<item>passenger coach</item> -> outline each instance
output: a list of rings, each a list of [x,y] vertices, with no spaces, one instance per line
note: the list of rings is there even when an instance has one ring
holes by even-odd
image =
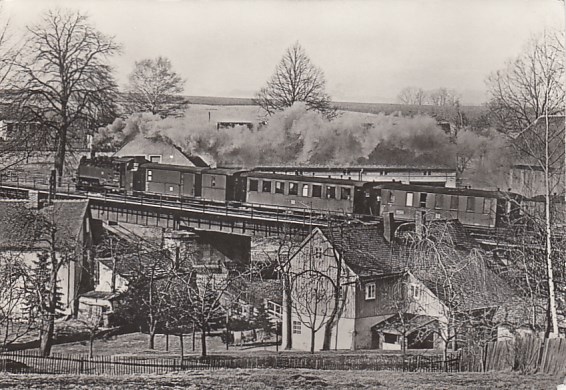
[[[315,210],[332,211],[336,213],[360,214],[364,213],[364,196],[361,182],[356,181],[294,175],[276,174],[261,172],[244,172],[240,175],[240,184],[245,190],[245,199],[247,203],[278,207],[297,208],[311,208]]]
[[[371,209],[379,209],[381,215],[392,211],[398,220],[415,220],[417,210],[426,210],[434,219],[458,219],[462,224],[470,226],[492,227],[499,227],[509,219],[513,220],[519,218],[521,197],[517,194],[497,191],[488,191],[460,188],[454,188],[407,185],[395,183],[380,184],[372,183],[365,183],[364,188],[370,199],[369,203]]]

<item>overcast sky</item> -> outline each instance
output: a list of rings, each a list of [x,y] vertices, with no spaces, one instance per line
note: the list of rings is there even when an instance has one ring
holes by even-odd
[[[287,47],[298,41],[304,46],[313,63],[322,68],[326,75],[328,91],[335,101],[394,102],[399,91],[406,86],[419,86],[426,89],[445,87],[456,89],[462,94],[464,103],[479,103],[484,100],[485,80],[488,74],[504,66],[506,60],[517,55],[530,37],[552,29],[564,29],[564,2],[557,0],[434,0],[293,1],[87,0],[4,0],[3,12],[11,18],[12,25],[21,32],[26,24],[35,23],[42,11],[52,7],[79,9],[90,15],[92,22],[100,31],[114,36],[123,47],[122,53],[113,60],[118,80],[123,86],[135,60],[163,55],[170,58],[175,69],[187,79],[185,94],[208,96],[251,97],[268,79]]]

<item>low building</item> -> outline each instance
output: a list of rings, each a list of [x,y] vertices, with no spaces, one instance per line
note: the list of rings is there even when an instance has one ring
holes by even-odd
[[[393,182],[405,184],[433,185],[453,188],[457,186],[457,174],[454,168],[439,166],[373,166],[264,166],[253,168],[257,171],[283,174],[343,179],[370,182],[382,183]]]
[[[155,138],[148,138],[140,134],[126,144],[113,155],[117,157],[143,157],[151,162],[165,164],[178,165],[194,167],[209,167],[199,156],[189,156],[182,152],[181,149],[171,143]]]
[[[60,265],[57,275],[57,284],[60,294],[60,308],[62,314],[75,314],[78,307],[78,298],[80,293],[89,289],[91,282],[91,249],[93,240],[91,218],[87,200],[56,200],[51,204],[42,204],[37,197],[37,193],[31,192],[32,201],[22,201],[4,200],[0,201],[0,255],[4,261],[8,260],[17,262],[21,266],[24,273],[16,285],[16,289],[23,289],[25,284],[25,274],[30,275],[36,272],[38,257],[43,254],[47,256],[55,255]],[[23,296],[19,294],[20,300],[16,305],[19,316],[23,317],[27,316],[25,300]]]
[[[404,344],[409,348],[443,348],[447,342],[456,343],[454,335],[467,331],[476,319],[483,319],[492,325],[489,331],[496,332],[497,324],[493,320],[493,313],[513,292],[496,274],[487,269],[481,256],[477,257],[476,247],[457,221],[435,221],[426,229],[433,230],[436,226],[444,228],[452,249],[442,259],[451,270],[466,269],[464,273],[456,272],[449,277],[450,291],[446,290],[446,278],[433,251],[429,252],[408,245],[409,238],[396,236],[393,226],[369,225],[346,225],[314,230],[304,241],[301,247],[289,260],[292,282],[290,314],[284,305],[284,328],[290,323],[292,332],[283,331],[284,339],[290,332],[294,349],[309,350],[314,336],[314,349],[371,349],[400,350]],[[456,330],[455,321],[462,324]]]

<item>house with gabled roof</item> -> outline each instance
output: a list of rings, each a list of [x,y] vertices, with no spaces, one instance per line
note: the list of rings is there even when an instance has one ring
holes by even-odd
[[[59,262],[63,263],[58,272],[58,287],[60,294],[61,314],[75,314],[78,307],[78,296],[83,291],[87,291],[91,283],[91,249],[93,241],[91,215],[87,200],[55,200],[50,204],[44,204],[38,200],[37,194],[31,193],[32,200],[0,200],[0,258],[14,260],[21,266],[25,274],[32,272],[41,253],[50,253],[54,250]],[[25,305],[23,301],[18,303],[18,311],[22,318],[26,316]],[[18,288],[24,288],[24,275],[18,283]]]
[[[402,342],[410,348],[443,348],[449,338],[451,313],[448,309],[454,299],[442,286],[443,274],[432,253],[418,252],[403,239],[395,234],[392,226],[355,224],[315,229],[303,242],[302,246],[290,259],[289,271],[293,281],[290,297],[291,305],[284,305],[284,328],[290,318],[292,343],[293,349],[310,350],[314,339],[314,351],[325,347],[331,349],[401,349]],[[462,301],[458,303],[462,312],[493,313],[489,309],[498,307],[509,295],[510,290],[500,278],[482,265],[473,264],[469,268],[468,279],[460,275],[449,278]],[[432,226],[446,226],[446,235],[455,249],[466,255],[474,250],[472,241],[457,221],[435,221]],[[425,326],[430,332],[420,332]],[[284,338],[289,333],[284,329]]]
[[[172,143],[163,140],[158,138],[149,138],[139,134],[119,149],[114,155],[117,157],[143,157],[149,161],[156,163],[196,167],[208,167],[208,165],[200,156],[190,156],[186,154],[178,147]]]

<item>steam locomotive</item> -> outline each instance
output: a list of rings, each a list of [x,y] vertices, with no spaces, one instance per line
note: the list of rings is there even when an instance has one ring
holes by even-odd
[[[360,218],[377,217],[387,212],[392,212],[397,220],[414,220],[418,210],[424,210],[435,218],[449,219],[457,217],[463,225],[491,228],[501,226],[509,219],[518,217],[521,197],[516,194],[505,192],[404,184],[393,182],[367,182],[343,179],[269,173],[260,171],[193,167],[153,163],[141,157],[114,158],[110,157],[98,157],[93,159],[81,158],[76,177],[76,188],[80,191],[125,193],[131,195],[157,196],[168,199],[198,199],[226,204],[293,210],[308,209],[323,213],[344,214]]]

